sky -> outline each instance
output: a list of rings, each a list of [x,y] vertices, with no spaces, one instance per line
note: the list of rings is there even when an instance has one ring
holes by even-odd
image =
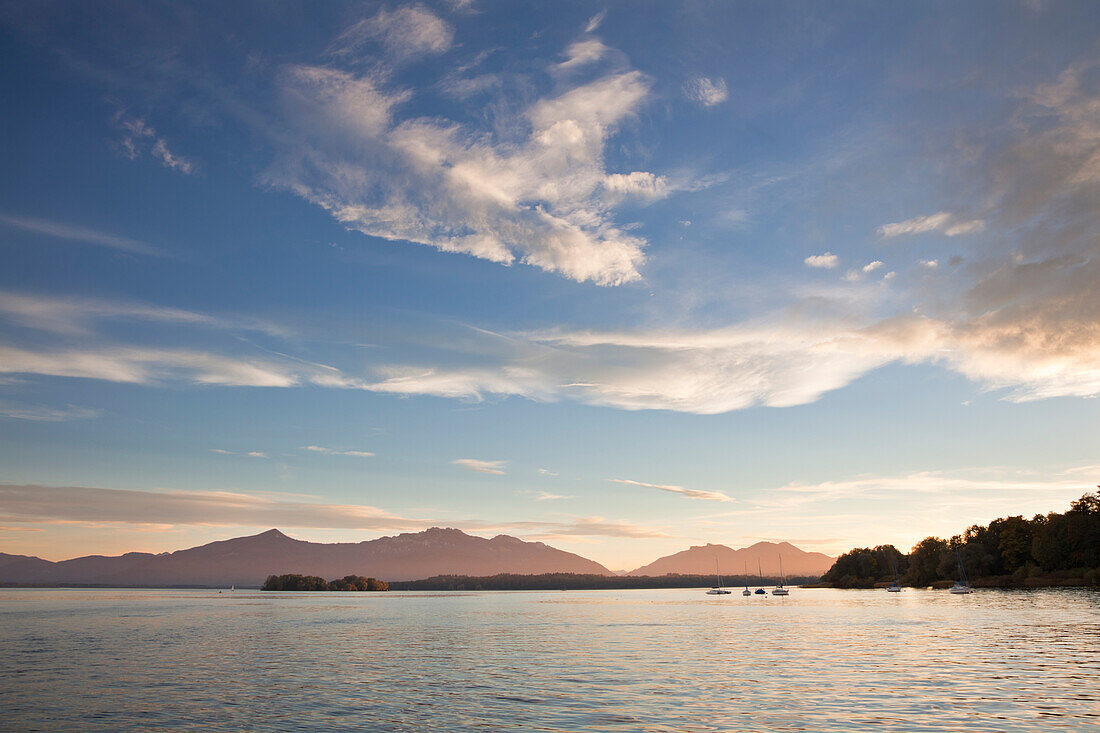
[[[1000,516],[1060,511],[1100,481],[1100,9],[1095,2],[554,2],[318,3],[0,2],[0,531],[0,551],[56,560],[80,555],[172,550],[276,527],[301,540],[356,541],[439,525],[541,541],[625,570],[692,545],[785,540],[827,554],[890,542],[905,550],[927,535],[948,536]]]

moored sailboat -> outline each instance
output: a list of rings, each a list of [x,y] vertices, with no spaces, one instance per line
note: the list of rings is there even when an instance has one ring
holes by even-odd
[[[886,588],[887,592],[891,592],[896,593],[901,592],[901,588],[899,584],[899,578],[894,557],[891,554],[891,562],[895,578],[894,583]]]
[[[761,585],[763,585],[762,570],[762,566],[758,557],[758,573]],[[759,587],[754,593],[757,595],[766,595],[766,592],[763,587]]]
[[[970,585],[961,558],[961,554],[957,546],[956,553],[958,561],[960,573],[962,580],[956,581],[949,591],[952,594],[972,594],[973,590]]]
[[[776,588],[772,590],[772,595],[779,596],[785,596],[789,595],[789,591],[784,584],[784,577],[781,554],[779,555],[780,577]]]
[[[722,586],[717,557],[715,557],[716,571],[716,586],[705,592],[709,595],[720,595],[731,594],[731,591],[723,589]]]

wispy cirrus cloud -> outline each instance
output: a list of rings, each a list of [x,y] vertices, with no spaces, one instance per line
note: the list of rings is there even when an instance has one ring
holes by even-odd
[[[372,457],[377,455],[373,452],[358,450],[345,450],[328,448],[314,445],[303,446],[304,450],[324,455],[332,455],[356,457]]]
[[[257,331],[276,336],[290,335],[288,330],[269,322],[247,318],[217,316],[189,310],[137,302],[94,298],[45,296],[0,290],[0,318],[28,327],[60,334],[87,334],[97,322],[109,320],[131,320],[188,325],[227,330]]]
[[[142,118],[132,117],[121,110],[112,119],[113,124],[124,133],[118,146],[123,155],[132,160],[146,153],[160,161],[163,166],[187,175],[195,171],[195,164],[190,160],[172,152],[164,138],[157,135],[156,130]]]
[[[163,528],[192,525],[238,527],[281,527],[383,531],[420,531],[433,526],[450,526],[472,532],[512,532],[535,539],[555,537],[600,537],[657,538],[669,536],[661,529],[597,516],[576,516],[554,521],[488,521],[479,519],[449,520],[404,517],[370,505],[338,504],[292,501],[282,497],[227,491],[157,491],[14,484],[0,484],[0,521],[31,524],[78,523],[93,525],[159,525]]]
[[[291,362],[228,356],[209,352],[181,349],[161,349],[123,346],[115,347],[74,348],[51,351],[0,345],[0,373],[22,374],[91,379],[134,384],[152,384],[179,381],[208,385],[268,387],[288,387],[304,383],[332,385],[332,379],[343,380],[338,372],[309,368]]]
[[[717,78],[698,77],[684,84],[684,93],[690,99],[707,107],[713,107],[727,100],[729,95],[727,85],[724,79]]]
[[[935,214],[917,217],[900,222],[884,224],[876,230],[881,236],[889,238],[898,236],[941,231],[947,236],[952,237],[982,231],[987,223],[982,219],[964,220],[949,212],[940,212]]]
[[[689,498],[722,502],[734,502],[738,500],[722,492],[691,489],[675,485],[663,485],[624,479],[606,479],[611,482],[661,490],[666,492],[679,494]]]
[[[133,254],[162,257],[168,256],[166,252],[149,244],[134,239],[100,231],[96,229],[48,220],[0,213],[0,224],[56,239],[71,241],[105,247]]]
[[[18,403],[4,400],[0,400],[0,417],[37,422],[65,422],[75,420],[93,419],[102,415],[103,411],[98,409],[67,405],[63,407],[53,407],[49,406]]]
[[[336,56],[348,56],[360,51],[367,42],[376,42],[384,48],[387,58],[392,60],[403,61],[420,56],[442,54],[452,47],[454,32],[452,26],[421,4],[405,4],[390,10],[383,8],[371,16],[357,22],[345,30],[330,44],[329,52]]]
[[[452,461],[452,464],[466,469],[471,471],[497,475],[504,475],[505,471],[503,469],[506,462],[502,460],[494,460],[490,461],[466,458],[461,458]]]
[[[268,459],[269,455],[265,452],[261,451],[235,451],[219,448],[213,448],[208,451],[220,455],[231,455],[255,458]]]

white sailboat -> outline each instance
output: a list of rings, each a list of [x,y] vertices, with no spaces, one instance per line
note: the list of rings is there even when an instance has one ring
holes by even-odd
[[[789,590],[784,587],[784,575],[782,565],[781,553],[779,556],[780,572],[780,577],[776,588],[772,590],[772,595],[779,596],[785,596],[789,595]]]
[[[762,568],[758,557],[758,573],[760,581],[762,586],[763,582],[762,573]],[[766,595],[766,592],[763,587],[760,587],[753,593],[759,595]]]
[[[743,596],[751,596],[752,594],[748,587],[747,582],[747,559],[744,563],[744,567],[745,587],[742,593]]]
[[[956,581],[949,591],[952,594],[972,594],[973,590],[970,585],[963,565],[958,547],[956,547],[956,553],[959,565],[960,573],[962,577],[962,581]]]
[[[722,586],[717,557],[715,557],[716,571],[716,586],[705,592],[709,595],[722,595],[731,594],[731,591],[723,589]]]
[[[893,556],[891,554],[891,562],[895,577],[894,583],[886,588],[887,592],[891,592],[896,593],[901,592],[901,588],[899,584],[899,579],[896,566],[896,562]]]

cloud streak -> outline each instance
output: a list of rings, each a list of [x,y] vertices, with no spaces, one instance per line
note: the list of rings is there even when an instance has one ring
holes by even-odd
[[[90,228],[48,220],[0,213],[0,224],[52,238],[105,247],[132,254],[161,257],[169,256],[165,251],[141,241],[100,231]]]
[[[694,499],[723,502],[735,502],[737,500],[722,492],[691,489],[675,485],[662,485],[623,479],[606,479],[611,482],[647,488],[657,489],[662,491],[679,494]]]
[[[889,238],[905,235],[921,234],[936,231],[942,231],[946,236],[951,237],[982,231],[987,223],[982,219],[964,220],[949,212],[940,212],[932,215],[916,217],[902,222],[890,223],[883,225],[877,230],[879,235]]]
[[[31,524],[76,523],[89,524],[187,526],[268,527],[394,531],[419,531],[434,526],[451,526],[473,532],[514,532],[541,537],[612,537],[651,538],[668,537],[662,530],[596,516],[573,517],[563,521],[508,521],[416,519],[400,516],[369,505],[309,503],[226,491],[154,491],[34,485],[0,485],[0,521]]]
[[[372,457],[377,455],[373,452],[358,450],[339,450],[312,445],[302,447],[303,449],[315,453],[326,455],[357,457]]]
[[[474,472],[501,475],[505,474],[503,467],[506,461],[500,460],[489,461],[467,458],[452,460],[452,464]]]

